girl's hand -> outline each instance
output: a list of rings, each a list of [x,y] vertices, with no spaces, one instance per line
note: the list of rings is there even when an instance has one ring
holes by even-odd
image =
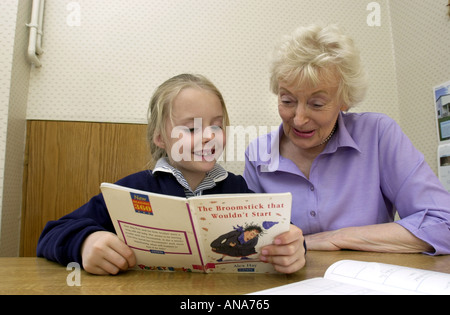
[[[272,245],[269,245],[262,248],[260,258],[263,261],[273,264],[275,269],[280,272],[290,274],[299,270],[306,264],[305,256],[304,239],[302,231],[298,227],[291,225],[289,231],[276,237]]]
[[[121,240],[113,233],[102,231],[92,233],[86,238],[82,246],[81,251],[83,268],[89,273],[101,275],[110,274],[114,275],[119,273],[121,271],[125,271],[132,267],[136,264],[136,259],[133,251]]]

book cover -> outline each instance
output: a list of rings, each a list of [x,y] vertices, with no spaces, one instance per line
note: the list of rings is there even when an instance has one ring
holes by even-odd
[[[208,195],[190,198],[189,199],[146,192],[103,182],[101,189],[117,235],[135,252],[138,268],[148,270],[231,273],[235,272],[250,273],[276,273],[272,265],[259,261],[260,248],[271,243],[276,236],[289,230],[292,198],[290,193],[276,194],[252,194]]]

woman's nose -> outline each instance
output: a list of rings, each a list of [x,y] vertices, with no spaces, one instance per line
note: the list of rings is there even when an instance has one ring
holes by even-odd
[[[299,104],[296,109],[294,119],[294,123],[299,126],[303,125],[309,122],[309,117],[307,111],[306,106]]]

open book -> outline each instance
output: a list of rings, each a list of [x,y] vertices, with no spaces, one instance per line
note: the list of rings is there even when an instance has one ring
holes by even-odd
[[[101,189],[111,218],[118,236],[135,252],[138,268],[148,270],[215,272],[271,273],[275,271],[272,265],[259,261],[259,252],[261,247],[272,243],[275,237],[289,230],[292,198],[290,193],[276,194],[249,194],[209,195],[194,197],[188,199],[136,190],[103,182]]]
[[[393,294],[400,295],[425,294],[450,295],[450,274],[405,267],[401,266],[379,263],[350,260],[342,260],[335,263],[328,268],[323,278],[315,278],[294,283],[262,291],[251,293],[257,295],[358,295]]]

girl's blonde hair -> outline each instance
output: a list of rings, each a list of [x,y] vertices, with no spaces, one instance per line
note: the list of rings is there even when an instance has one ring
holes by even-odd
[[[154,93],[150,102],[147,116],[148,120],[147,137],[149,144],[152,158],[154,162],[163,157],[167,157],[167,152],[162,148],[158,147],[153,140],[155,136],[160,135],[165,140],[169,138],[165,131],[165,124],[168,119],[172,119],[172,112],[173,102],[177,95],[183,90],[187,88],[197,88],[206,90],[215,94],[219,99],[222,105],[223,117],[223,126],[224,130],[229,124],[229,119],[224,100],[221,93],[213,83],[204,76],[196,74],[181,74],[167,80],[158,87]]]
[[[323,27],[313,25],[308,27],[301,27],[283,41],[276,50],[272,61],[271,74],[271,89],[273,93],[278,94],[278,85],[280,81],[294,83],[299,85],[308,84],[315,86],[319,83],[319,78],[329,81],[337,79],[339,99],[349,108],[364,100],[367,89],[367,82],[365,72],[362,66],[360,55],[352,39],[343,33],[338,26],[334,25]]]

